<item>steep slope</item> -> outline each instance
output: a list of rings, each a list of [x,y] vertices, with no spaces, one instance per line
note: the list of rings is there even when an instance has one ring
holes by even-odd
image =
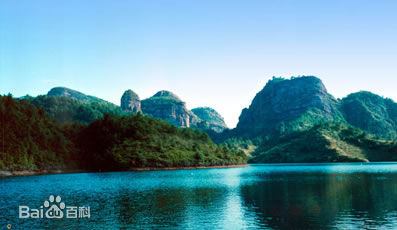
[[[244,153],[231,151],[227,148],[223,146],[214,144],[210,139],[207,134],[201,131],[188,128],[183,129],[173,126],[167,122],[145,116],[139,113],[125,116],[107,116],[92,123],[87,128],[83,130],[80,141],[83,154],[92,167],[103,170],[115,170],[128,169],[132,167],[159,167],[203,166],[214,165],[241,164],[247,161]]]
[[[139,97],[136,93],[129,89],[124,92],[121,98],[121,107],[124,111],[129,112],[138,113],[136,112],[141,112],[141,103]]]
[[[41,109],[32,105],[24,100],[17,101],[10,96],[0,96],[0,125],[2,132],[0,132],[0,170],[26,170],[49,169],[62,169],[76,166],[71,160],[72,154],[76,153],[76,149],[70,140],[66,138],[60,125],[53,118],[49,116]]]
[[[338,101],[333,98],[327,91],[321,80],[312,76],[305,76],[303,77],[293,78],[289,80],[281,78],[274,78],[268,82],[264,88],[256,95],[248,109],[244,109],[240,115],[238,124],[234,132],[238,135],[255,137],[255,136],[280,134],[291,132],[297,130],[303,130],[311,127],[317,123],[326,120],[343,120],[342,114],[338,111]]]
[[[209,107],[199,107],[191,110],[201,121],[197,126],[202,129],[209,129],[219,133],[220,132],[227,128],[223,118],[218,112],[213,109]]]
[[[121,115],[125,113],[121,108],[113,104],[108,102],[96,101],[80,101],[75,99],[71,97],[63,96],[53,96],[41,95],[43,96],[31,97],[25,97],[25,99],[21,99],[28,101],[33,105],[41,107],[43,109],[57,120],[61,122],[76,122],[84,124],[92,123],[91,122],[102,117],[106,114],[116,114]]]
[[[86,95],[78,91],[74,90],[64,87],[54,87],[46,94],[49,96],[61,96],[70,97],[80,101],[87,102],[108,102],[106,101],[101,99],[93,96]]]
[[[187,110],[186,105],[181,99],[171,92],[163,90],[156,93],[156,94],[149,98],[141,101],[142,111],[144,114],[164,120],[166,120],[172,124],[179,127],[190,127],[190,122],[193,116],[191,112]]]
[[[224,146],[214,144],[206,133],[198,130],[177,128],[167,122],[145,116],[140,113],[121,116],[115,115],[106,115],[88,125],[82,125],[74,123],[62,124],[58,122],[39,107],[33,105],[26,100],[16,100],[9,96],[0,96],[0,162],[0,170],[14,171],[19,170],[56,170],[71,169],[104,171],[105,170],[126,170],[132,167],[175,167],[241,164],[246,162],[246,157],[242,152],[232,151]],[[65,98],[75,101],[78,101],[71,98],[55,96],[44,96],[54,98]]]
[[[254,156],[250,161],[254,163],[284,163],[289,162],[296,163],[319,162],[349,162],[360,161],[364,162],[371,161],[393,161],[397,160],[397,142],[381,140],[369,135],[358,129],[354,128],[342,123],[326,123],[316,126],[308,130],[294,133],[266,141],[255,151]]]
[[[347,122],[354,126],[383,138],[392,139],[397,139],[397,103],[390,99],[386,99],[370,92],[362,91],[363,92],[353,93],[342,99],[342,104],[341,109]]]
[[[35,97],[26,96],[19,99],[21,100],[25,100],[36,106],[40,107],[57,120],[61,122],[76,122],[84,124],[87,124],[102,117],[106,114],[114,114],[121,115],[126,113],[118,106],[112,103],[96,97],[87,95],[77,91],[63,87],[55,87],[50,90],[47,95],[42,95]]]

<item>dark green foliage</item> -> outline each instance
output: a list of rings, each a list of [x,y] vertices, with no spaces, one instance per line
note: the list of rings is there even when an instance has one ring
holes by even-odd
[[[142,100],[142,109],[143,111],[147,110],[151,110],[154,107],[158,105],[174,105],[172,104],[179,105],[184,105],[184,102],[177,96],[173,93],[168,91],[163,90],[156,93],[156,94],[151,97],[144,100]]]
[[[10,96],[0,96],[0,169],[15,170],[55,169],[61,169],[75,166],[71,160],[72,156],[76,151],[71,141],[64,136],[61,126],[51,117],[47,115],[45,111],[23,100],[18,102]]]
[[[351,94],[342,100],[342,104],[341,108],[344,114],[346,121],[352,125],[383,138],[392,139],[397,139],[397,103],[396,103],[390,99],[386,99],[370,92],[363,91],[357,93]]]
[[[84,124],[88,124],[97,119],[102,118],[106,114],[117,114],[121,115],[125,113],[121,108],[109,102],[87,101],[86,102],[77,100],[70,97],[62,96],[43,96],[45,95],[33,98],[29,98],[23,99],[30,101],[34,105],[38,106],[42,108],[48,113],[59,121],[62,122],[66,122],[70,121],[77,122]]]
[[[227,128],[223,118],[218,112],[211,108],[207,107],[199,107],[191,110],[193,114],[197,116],[201,121],[196,124],[192,124],[202,130],[213,130],[216,132],[221,132],[225,129]]]
[[[178,105],[184,105],[184,102],[177,99],[173,97],[165,96],[157,97],[159,96],[154,96],[149,98],[148,98],[141,101],[142,105],[142,107],[144,111],[149,109],[152,107],[159,105],[173,105],[171,104]]]
[[[93,96],[86,95],[78,91],[74,90],[64,87],[55,87],[50,90],[47,95],[50,96],[63,96],[73,98],[80,101],[87,102],[102,102],[109,103],[104,100]]]
[[[181,100],[178,96],[171,92],[166,90],[162,90],[158,92],[151,98],[161,98],[159,97],[166,99],[174,100],[177,101],[181,101]]]
[[[220,125],[225,127],[226,125],[222,116],[217,112],[213,109],[209,107],[199,107],[191,110],[193,113],[201,119],[207,121],[211,121],[212,123]]]
[[[184,128],[186,129],[177,128],[167,122],[144,116],[138,113],[138,115],[118,116],[107,116],[94,122],[85,129],[80,140],[84,155],[91,161],[90,163],[94,168],[104,170],[118,170],[127,169],[133,167],[164,167],[197,166],[222,165],[244,163],[246,158],[243,152],[232,152],[227,148],[215,145],[210,139],[207,134],[196,129]]]
[[[98,115],[90,115],[83,119],[83,114],[90,114],[83,110],[99,102],[83,103],[71,98],[55,96],[48,96],[38,97],[36,101],[31,98],[20,100],[15,100],[10,96],[0,96],[0,112],[1,118],[0,129],[0,170],[28,170],[61,169],[117,170],[122,170],[134,167],[159,167],[200,166],[238,164],[246,162],[246,156],[240,151],[232,151],[224,146],[216,145],[210,139],[207,134],[196,129],[185,129],[177,128],[167,122],[147,117],[140,113],[122,116],[116,115],[102,115],[103,108],[93,109],[92,112],[101,111]],[[97,117],[101,117],[89,125],[67,122],[74,119],[78,115],[83,122]],[[52,108],[48,111],[61,119],[65,123],[59,123],[38,106],[34,106],[35,102],[46,108]],[[65,109],[69,107],[72,111]]]
[[[370,161],[393,161],[397,160],[397,142],[381,140],[358,129],[347,125],[343,123],[324,123],[315,126],[308,130],[297,132],[283,136],[276,136],[264,141],[259,146],[253,154],[255,157],[250,160],[252,162],[275,162],[279,163],[292,162],[317,162]]]

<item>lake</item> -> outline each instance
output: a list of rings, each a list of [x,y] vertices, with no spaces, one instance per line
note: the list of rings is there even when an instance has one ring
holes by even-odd
[[[148,228],[197,229],[244,229],[248,228],[269,229],[397,229],[397,163],[335,163],[333,164],[259,164],[244,168],[232,168],[131,172],[86,173],[15,177],[0,179],[0,229],[6,229],[7,224],[11,224],[11,229],[137,229]],[[66,206],[90,207],[90,218],[37,218],[20,219],[18,207],[22,205],[38,209],[48,200],[50,195],[59,196]]]

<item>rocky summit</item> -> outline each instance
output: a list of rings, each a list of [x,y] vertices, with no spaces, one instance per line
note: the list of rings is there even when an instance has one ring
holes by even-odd
[[[124,111],[129,112],[138,113],[136,112],[141,112],[141,102],[138,95],[136,93],[129,89],[124,92],[121,98],[121,107]]]
[[[166,120],[172,124],[179,127],[190,127],[190,120],[192,120],[191,116],[195,116],[186,108],[186,104],[176,95],[169,91],[161,90],[151,97],[141,101],[142,111],[144,114],[164,120]]]
[[[301,77],[288,79],[280,78],[274,78],[268,82],[264,88],[256,95],[248,109],[244,108],[240,116],[236,130],[239,134],[251,136],[255,136],[282,132],[287,129],[290,130],[299,127],[311,126],[319,120],[332,120],[343,119],[341,114],[338,110],[338,101],[328,93],[324,85],[320,79],[312,76]]]
[[[106,101],[96,97],[87,95],[78,91],[74,90],[64,87],[54,87],[46,94],[49,96],[64,96],[73,98],[80,101],[87,102],[106,102]]]
[[[197,126],[202,129],[209,129],[219,133],[226,129],[227,129],[227,127],[224,121],[224,119],[218,112],[213,109],[209,107],[200,107],[192,109],[192,111],[201,121]]]

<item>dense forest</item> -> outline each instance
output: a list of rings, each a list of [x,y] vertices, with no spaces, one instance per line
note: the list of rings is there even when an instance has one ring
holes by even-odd
[[[102,101],[97,100],[89,101],[90,100],[82,101],[71,97],[61,96],[54,96],[42,95],[35,97],[24,97],[23,100],[28,101],[32,104],[37,106],[43,109],[50,115],[60,122],[75,122],[84,124],[88,124],[102,117],[106,114],[122,115],[126,114],[120,107],[108,102],[101,100]]]
[[[51,117],[43,110],[35,106],[24,100],[16,101],[10,96],[0,96],[0,104],[1,126],[0,139],[1,143],[0,148],[0,168],[4,170],[20,170],[24,169],[31,170],[49,168],[57,168],[62,169],[68,167],[73,167],[71,158],[71,154],[76,152],[74,143],[66,137],[60,124],[55,119]]]
[[[274,136],[263,140],[253,153],[254,157],[249,161],[253,163],[261,162],[286,163],[333,162],[340,162],[397,161],[397,141],[379,139],[379,138],[347,124],[339,122],[325,122],[317,125],[312,128],[307,130],[294,132],[286,135]]]
[[[125,114],[121,111],[101,102],[80,102],[72,98],[49,96],[14,100],[11,95],[0,97],[1,130],[0,135],[0,170],[32,170],[55,169],[118,170],[126,170],[136,167],[172,167],[222,165],[246,163],[246,155],[241,151],[233,151],[225,146],[214,144],[206,133],[196,129],[184,128],[178,128],[165,121],[152,118],[139,114]],[[52,110],[47,112],[40,107],[41,103],[52,103]],[[81,122],[70,122],[79,116]],[[65,121],[61,123],[56,119]]]

